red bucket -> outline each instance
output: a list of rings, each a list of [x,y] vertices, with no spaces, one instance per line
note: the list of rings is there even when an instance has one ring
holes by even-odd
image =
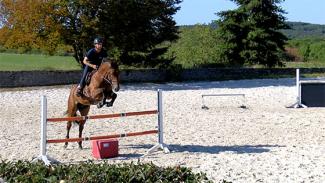
[[[118,155],[118,140],[116,139],[109,139],[105,140],[92,140],[92,154],[94,158],[99,159],[110,158],[117,157]]]

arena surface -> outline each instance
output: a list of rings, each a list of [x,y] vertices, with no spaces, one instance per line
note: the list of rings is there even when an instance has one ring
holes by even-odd
[[[294,109],[285,107],[294,103],[296,99],[295,78],[283,79],[245,80],[217,82],[172,83],[162,84],[129,84],[121,85],[121,90],[113,107],[98,109],[93,105],[89,115],[153,110],[157,108],[157,88],[163,89],[164,142],[169,146],[171,153],[156,152],[143,158],[141,156],[157,142],[157,135],[152,135],[123,138],[119,140],[119,157],[107,160],[112,163],[137,162],[152,162],[160,166],[173,166],[178,165],[192,168],[196,172],[202,171],[206,173],[210,179],[216,182],[223,180],[238,182],[325,182],[325,108],[318,108]],[[39,155],[40,133],[40,112],[41,96],[46,94],[48,101],[48,117],[62,117],[66,107],[70,86],[17,88],[13,89],[0,89],[0,159],[11,160],[17,160],[22,159],[31,160]],[[156,129],[158,118],[154,115],[87,121],[84,131],[84,136],[94,136]],[[92,160],[97,161],[91,155],[91,142],[83,142],[84,149],[78,150],[77,143],[70,143],[67,149],[63,149],[63,144],[48,144],[48,155],[64,163]],[[47,125],[49,138],[64,138],[66,133],[66,123],[51,123]],[[202,110],[201,94],[230,94],[232,93],[245,94],[245,102],[239,97],[210,97],[205,99],[205,103],[210,110]],[[70,137],[77,137],[78,127],[74,126]],[[243,102],[247,109],[239,107]]]

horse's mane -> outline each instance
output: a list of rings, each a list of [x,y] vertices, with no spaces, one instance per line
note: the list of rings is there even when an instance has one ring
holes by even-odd
[[[111,68],[117,70],[118,68],[118,66],[117,61],[111,58],[104,58],[102,62],[104,63],[107,62],[109,63]]]

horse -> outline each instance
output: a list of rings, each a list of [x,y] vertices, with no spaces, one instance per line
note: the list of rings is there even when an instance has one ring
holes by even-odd
[[[119,86],[119,73],[118,64],[111,60],[107,59],[103,59],[101,64],[98,69],[93,71],[94,72],[84,89],[82,96],[77,96],[77,85],[73,85],[71,88],[68,100],[68,107],[66,113],[68,117],[73,117],[77,116],[77,112],[78,110],[81,116],[87,116],[89,112],[91,105],[95,105],[99,108],[106,104],[108,107],[112,106],[117,96],[115,92],[119,91],[120,87]],[[82,133],[86,119],[77,122],[79,125],[79,138],[82,138]],[[67,121],[67,131],[66,138],[69,139],[69,134],[73,121]],[[78,141],[79,147],[82,150],[82,141]],[[65,142],[64,148],[68,147],[68,142]],[[106,102],[106,99],[111,100],[108,102]]]

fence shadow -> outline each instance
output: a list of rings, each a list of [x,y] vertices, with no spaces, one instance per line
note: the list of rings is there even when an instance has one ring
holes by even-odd
[[[161,89],[166,91],[181,90],[199,90],[203,89],[222,88],[230,88],[234,89],[239,88],[253,88],[257,87],[278,86],[286,86],[288,87],[295,86],[295,79],[293,78],[283,78],[281,79],[262,79],[240,80],[218,81],[206,81],[184,82],[162,83],[161,84],[157,83],[137,83],[139,84],[131,83],[127,84],[129,83],[124,84],[121,87],[122,90],[154,90]]]

